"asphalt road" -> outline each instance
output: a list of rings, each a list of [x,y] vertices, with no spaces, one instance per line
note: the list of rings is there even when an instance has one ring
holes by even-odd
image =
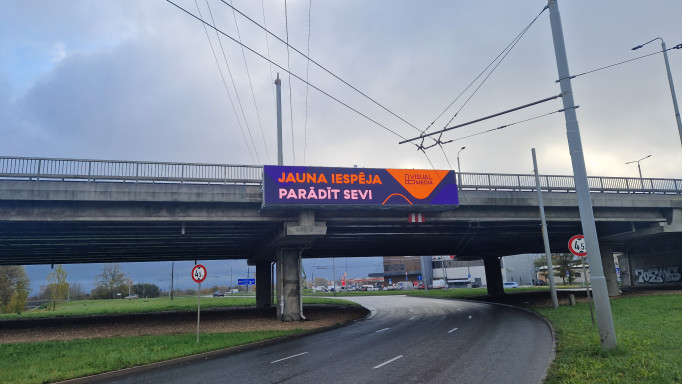
[[[265,347],[171,367],[148,370],[102,382],[117,383],[241,383],[376,383],[380,382],[421,383],[523,383],[540,383],[553,356],[553,341],[550,328],[542,319],[528,312],[510,307],[475,302],[432,299],[398,296],[378,296],[372,297],[343,298],[355,301],[372,310],[370,317],[348,326]]]

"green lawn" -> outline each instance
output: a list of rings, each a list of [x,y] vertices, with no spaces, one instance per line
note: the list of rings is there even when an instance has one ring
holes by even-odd
[[[600,346],[597,328],[591,322],[589,309],[586,303],[555,308],[532,308],[552,322],[557,335],[557,355],[546,380],[547,384],[591,383],[682,383],[682,294],[626,297],[614,299],[611,303],[618,344],[616,350],[604,351]],[[116,338],[36,343],[12,343],[0,345],[0,383],[37,383],[54,381],[214,350],[288,334],[287,332],[214,333],[203,337],[201,343],[196,345],[196,334]],[[21,317],[44,316],[71,316],[75,315],[196,309],[196,297],[176,298],[171,302],[169,298],[128,300],[77,301],[63,304],[55,311],[34,311]],[[451,290],[407,291],[408,295],[451,298],[485,295],[485,289],[449,289]],[[230,305],[255,305],[255,297],[201,298],[201,308],[212,308]],[[367,294],[404,294],[407,292],[352,292],[336,294],[340,297]],[[304,297],[304,303],[339,303],[333,299]],[[16,317],[16,315],[1,315],[0,319]],[[530,288],[530,290],[546,290],[546,288]],[[302,332],[296,329],[288,333]]]
[[[587,303],[580,303],[575,306],[562,306],[557,309],[549,308],[536,310],[551,321],[557,334],[557,355],[545,383],[657,383],[682,383],[682,295],[658,295],[651,296],[625,297],[611,300],[611,304],[618,346],[615,350],[605,351],[601,348],[597,328],[592,324]]]

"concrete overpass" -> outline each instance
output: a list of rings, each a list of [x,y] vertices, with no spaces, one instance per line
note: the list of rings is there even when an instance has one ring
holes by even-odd
[[[34,264],[229,259],[246,259],[257,268],[257,280],[271,280],[271,262],[278,262],[278,292],[286,294],[279,300],[287,303],[280,316],[284,319],[296,319],[300,257],[341,257],[457,254],[460,258],[485,260],[490,294],[502,293],[499,257],[511,254],[544,252],[534,177],[529,175],[466,173],[461,175],[460,207],[449,210],[424,210],[425,223],[408,223],[408,216],[413,210],[399,208],[379,209],[355,208],[306,210],[262,209],[262,167],[228,165],[0,157],[0,264]],[[682,180],[605,177],[590,177],[595,218],[605,263],[612,262],[613,250],[635,254],[670,253],[682,246]],[[568,239],[581,230],[572,176],[543,175],[541,181],[552,252],[566,252]],[[269,284],[257,284],[258,306],[269,306],[271,293]],[[615,284],[615,273],[606,273],[612,289]],[[606,263],[605,272],[614,270]]]

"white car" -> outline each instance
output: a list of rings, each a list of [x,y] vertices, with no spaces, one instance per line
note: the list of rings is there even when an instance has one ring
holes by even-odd
[[[504,282],[503,285],[504,288],[518,288],[519,286],[519,284],[515,282]]]

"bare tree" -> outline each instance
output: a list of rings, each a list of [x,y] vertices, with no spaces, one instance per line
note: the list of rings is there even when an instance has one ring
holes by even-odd
[[[116,263],[109,263],[105,264],[100,275],[97,275],[96,279],[97,287],[105,289],[108,295],[112,298],[116,298],[117,288],[120,286],[125,284],[125,276],[123,272],[120,264]]]

